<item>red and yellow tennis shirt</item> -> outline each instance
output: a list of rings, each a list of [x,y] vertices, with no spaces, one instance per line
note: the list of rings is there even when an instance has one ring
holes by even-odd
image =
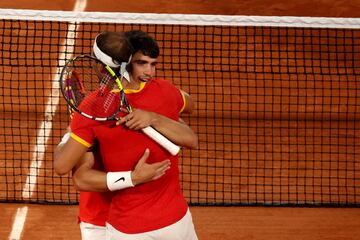
[[[108,221],[111,225],[120,231],[127,233],[138,233],[150,231],[162,228],[174,223],[181,219],[186,213],[188,206],[180,188],[178,162],[178,156],[172,156],[166,150],[140,131],[136,131],[128,129],[124,126],[115,126],[113,121],[101,122],[97,122],[81,116],[80,114],[76,114],[73,119],[71,124],[71,128],[73,132],[73,138],[86,146],[91,146],[96,139],[99,144],[100,151],[106,172],[133,170],[136,164],[143,154],[146,148],[150,149],[150,154],[147,163],[152,163],[161,161],[167,159],[171,160],[171,167],[166,174],[157,180],[119,191],[114,192],[109,212]],[[185,104],[181,91],[168,81],[160,79],[155,79],[151,81],[143,84],[139,90],[126,92],[127,99],[132,107],[161,114],[176,121],[179,119],[179,114],[182,110]]]

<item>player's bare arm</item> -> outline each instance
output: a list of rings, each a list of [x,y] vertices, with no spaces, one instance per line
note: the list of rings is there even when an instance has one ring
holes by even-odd
[[[74,167],[73,172],[73,181],[76,189],[80,191],[89,191],[102,192],[109,191],[106,180],[106,172],[101,171],[99,170],[93,169],[94,163],[94,154],[91,152],[87,152],[78,164]],[[151,164],[146,163],[150,151],[146,150],[131,173],[132,182],[135,186],[147,182],[155,180],[159,178],[164,175],[166,171],[170,168],[170,161],[166,159],[166,160],[159,162]]]
[[[79,162],[86,152],[88,148],[70,137],[67,141],[63,143],[58,145],[54,151],[54,171],[59,175],[64,175],[70,172],[76,165]]]
[[[125,124],[129,129],[138,130],[148,126],[151,126],[161,133],[167,138],[176,144],[183,147],[192,148],[196,148],[198,144],[198,140],[197,136],[188,125],[181,120],[175,121],[160,114],[155,113],[146,111],[139,109],[134,109],[134,111],[126,116],[126,117],[119,121],[119,124]]]
[[[148,126],[152,126],[153,127],[174,143],[183,147],[192,148],[197,148],[198,144],[198,140],[197,136],[187,124],[180,118],[179,121],[175,121],[157,113],[145,111],[140,109],[134,109],[134,111],[130,113],[124,118],[117,122],[118,125],[125,124],[129,128],[135,130],[139,130]],[[194,104],[190,95],[184,91],[180,90],[184,98],[184,108],[182,113],[192,113],[194,106]]]

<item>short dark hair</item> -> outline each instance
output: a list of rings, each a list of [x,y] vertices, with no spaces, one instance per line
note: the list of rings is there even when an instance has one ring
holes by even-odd
[[[101,50],[112,58],[119,63],[124,62],[128,62],[129,59],[134,50],[133,49],[131,44],[129,40],[123,32],[102,32],[97,36],[96,41],[97,44],[100,50]]]
[[[132,46],[133,50],[133,54],[139,51],[146,56],[148,56],[152,58],[156,58],[158,57],[160,53],[159,46],[156,40],[148,34],[148,33],[141,30],[131,30],[126,32],[125,33],[126,37],[128,38]]]

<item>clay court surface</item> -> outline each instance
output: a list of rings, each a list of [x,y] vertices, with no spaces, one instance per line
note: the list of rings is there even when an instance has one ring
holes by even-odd
[[[360,208],[318,208],[312,207],[308,208],[294,207],[257,207],[190,207],[198,235],[200,240],[213,240],[248,239],[261,240],[307,239],[311,240],[322,239],[344,240],[359,239],[360,233]],[[316,4],[312,1],[278,1],[274,2],[262,0],[250,1],[238,1],[234,0],[224,1],[182,1],[178,0],[168,1],[163,0],[153,1],[112,1],[106,0],[100,1],[90,0],[85,11],[138,12],[200,14],[286,16],[346,17],[360,17],[360,1],[322,1]],[[79,240],[80,235],[77,223],[77,205],[56,205],[0,203],[0,239],[7,239],[13,227],[13,223],[16,212],[23,207],[28,207],[28,212],[21,239],[26,240],[68,239]],[[38,1],[34,2],[21,0],[15,1],[2,0],[0,4],[0,8],[55,10],[72,10],[75,1]]]

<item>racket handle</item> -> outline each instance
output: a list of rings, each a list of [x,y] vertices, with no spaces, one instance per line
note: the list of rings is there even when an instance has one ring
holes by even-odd
[[[153,128],[149,126],[150,127],[143,128],[142,131],[152,139],[167,150],[170,154],[174,156],[175,155],[180,151],[180,147],[173,143],[157,131]]]

